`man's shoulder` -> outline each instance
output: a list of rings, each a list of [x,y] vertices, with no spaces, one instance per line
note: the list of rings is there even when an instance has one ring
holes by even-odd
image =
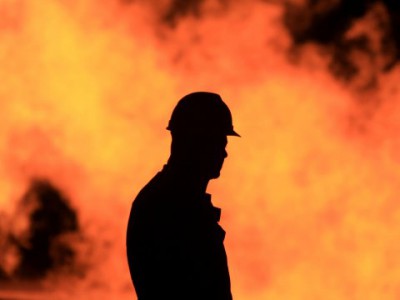
[[[179,192],[174,188],[174,184],[163,174],[158,173],[155,177],[146,184],[138,194],[132,204],[131,218],[135,219],[136,224],[145,224],[155,226],[159,229],[158,225],[168,228],[171,226],[176,226],[176,223],[184,220],[187,213],[184,206],[180,205],[184,202]]]
[[[158,172],[140,191],[133,202],[133,206],[146,207],[153,208],[157,207],[161,207],[167,204],[171,199],[176,197],[174,192],[175,190],[171,184],[170,179],[161,172]]]
[[[139,192],[136,197],[134,201],[134,203],[140,204],[142,202],[146,200],[149,201],[149,200],[158,198],[162,192],[164,188],[164,183],[163,185],[161,176],[162,177],[160,173],[157,173]]]

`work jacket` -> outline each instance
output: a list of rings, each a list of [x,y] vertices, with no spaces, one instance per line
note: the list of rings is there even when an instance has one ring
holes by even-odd
[[[128,223],[127,238],[127,253],[131,277],[139,300],[167,300],[171,299],[198,300],[231,300],[230,282],[225,249],[223,244],[225,233],[218,223],[220,216],[220,209],[212,206],[210,194],[197,194],[189,188],[184,178],[175,176],[165,166],[140,192],[133,203]]]

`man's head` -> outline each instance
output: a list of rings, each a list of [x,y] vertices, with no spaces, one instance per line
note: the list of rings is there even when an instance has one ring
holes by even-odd
[[[184,96],[178,103],[173,112],[167,129],[171,131],[172,137],[171,156],[170,160],[207,179],[218,178],[224,161],[227,156],[225,148],[227,144],[227,135],[240,136],[233,130],[231,113],[229,109],[218,94],[203,92],[197,92]]]

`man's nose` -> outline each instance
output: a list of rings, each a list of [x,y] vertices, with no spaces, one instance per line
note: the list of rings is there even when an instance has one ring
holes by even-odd
[[[228,154],[225,148],[223,151],[223,156],[224,158],[228,157]]]

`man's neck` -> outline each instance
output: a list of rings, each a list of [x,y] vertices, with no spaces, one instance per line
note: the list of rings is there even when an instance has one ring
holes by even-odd
[[[187,189],[195,193],[202,194],[206,193],[207,186],[208,186],[209,179],[207,179],[203,176],[197,173],[187,165],[183,164],[179,164],[169,161],[165,166],[165,170],[178,181],[183,183]]]

